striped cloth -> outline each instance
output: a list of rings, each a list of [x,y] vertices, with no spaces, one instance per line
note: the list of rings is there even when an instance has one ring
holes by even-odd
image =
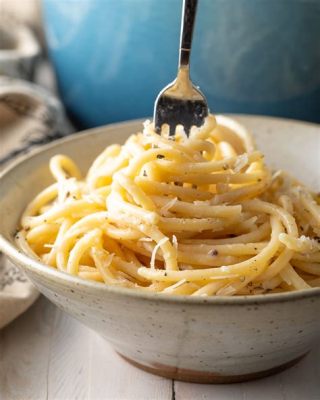
[[[60,101],[44,89],[34,84],[27,82],[0,76],[0,170],[6,167],[12,159],[21,154],[27,153],[32,149],[56,139],[62,137],[71,132],[71,128],[67,121]],[[20,269],[15,266],[0,253],[0,329],[26,310],[38,297],[38,292]]]

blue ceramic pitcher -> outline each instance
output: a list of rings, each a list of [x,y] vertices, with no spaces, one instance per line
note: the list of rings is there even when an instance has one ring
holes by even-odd
[[[57,75],[60,92],[68,110],[83,127],[91,127],[107,123],[152,115],[154,99],[161,88],[175,78],[178,54],[181,6],[181,0],[44,0],[43,8],[49,50]],[[214,112],[233,112],[274,115],[320,122],[320,0],[199,0],[191,65],[191,77],[208,98],[210,109]]]

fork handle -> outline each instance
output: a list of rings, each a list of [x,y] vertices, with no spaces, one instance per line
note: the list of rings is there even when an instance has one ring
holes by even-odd
[[[179,64],[179,68],[184,67],[189,67],[189,63],[192,43],[193,31],[196,14],[198,0],[183,0],[183,5],[181,25],[180,44]]]

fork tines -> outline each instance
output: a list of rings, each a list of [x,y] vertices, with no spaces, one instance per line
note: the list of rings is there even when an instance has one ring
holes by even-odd
[[[174,136],[177,125],[183,125],[186,134],[188,135],[192,126],[200,127],[204,122],[205,119],[208,115],[208,108],[206,102],[201,99],[192,100],[194,99],[183,99],[164,95],[160,95],[155,104],[155,112],[154,119],[156,132],[160,133],[163,124],[169,124],[169,132],[170,136]]]

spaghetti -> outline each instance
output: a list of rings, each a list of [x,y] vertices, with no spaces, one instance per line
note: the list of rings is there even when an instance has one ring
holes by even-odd
[[[245,295],[299,290],[320,285],[320,198],[281,170],[272,173],[265,165],[263,155],[256,149],[249,133],[235,122],[221,116],[209,116],[202,128],[193,128],[188,139],[182,129],[178,129],[173,140],[164,128],[161,136],[156,134],[151,123],[146,122],[143,132],[130,136],[123,146],[115,144],[107,147],[94,161],[85,179],[71,159],[60,154],[50,159],[50,170],[56,182],[38,194],[25,210],[21,220],[21,228],[16,239],[20,247],[28,254],[55,268],[83,278],[120,286],[169,294],[190,295]]]

